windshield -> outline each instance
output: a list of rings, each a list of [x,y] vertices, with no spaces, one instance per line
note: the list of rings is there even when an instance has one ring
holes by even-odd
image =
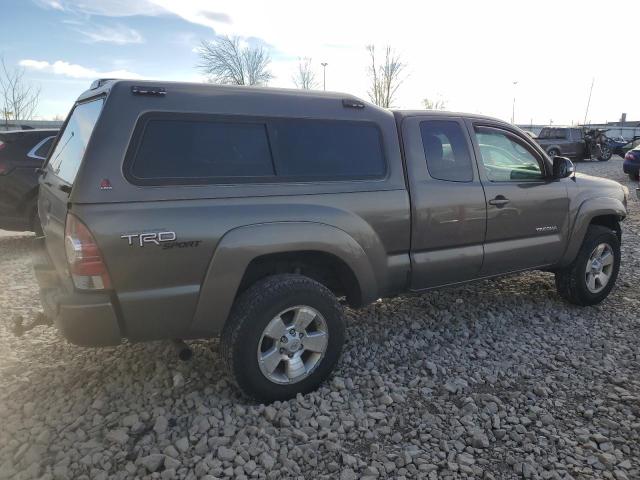
[[[73,184],[76,175],[83,158],[88,143],[103,105],[103,99],[93,101],[78,105],[74,109],[68,122],[50,158],[49,164],[54,173],[60,178],[69,184]]]

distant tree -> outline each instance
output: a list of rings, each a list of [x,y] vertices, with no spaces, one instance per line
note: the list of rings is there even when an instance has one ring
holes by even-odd
[[[25,69],[21,68],[16,68],[12,69],[7,66],[3,57],[0,57],[0,107],[2,111],[0,113],[7,123],[10,117],[16,120],[28,120],[33,118],[39,103],[40,93],[40,87],[29,84],[24,80]]]
[[[372,102],[379,106],[386,108],[390,108],[393,104],[396,92],[403,80],[403,72],[406,66],[402,61],[401,56],[390,46],[386,47],[382,63],[378,63],[374,44],[366,47],[369,53],[371,62],[368,71],[371,81],[371,87],[369,91],[369,96]]]
[[[433,100],[428,98],[424,98],[423,100],[424,108],[428,110],[445,110],[446,108],[446,102],[445,100],[440,98],[440,99]]]
[[[198,53],[200,61],[197,67],[208,76],[209,81],[215,83],[241,85],[266,85],[273,77],[268,68],[271,61],[268,51],[259,46],[254,47],[242,45],[238,37],[223,36],[213,41],[202,41]]]
[[[318,88],[318,83],[316,79],[316,75],[312,68],[312,59],[308,57],[303,58],[299,58],[297,70],[293,77],[293,81],[297,88],[308,90]]]

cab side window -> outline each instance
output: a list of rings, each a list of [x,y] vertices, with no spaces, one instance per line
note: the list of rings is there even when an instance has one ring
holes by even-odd
[[[541,181],[544,177],[543,171],[540,161],[524,144],[508,133],[495,129],[478,127],[475,131],[483,166],[489,181],[496,182],[512,181],[516,182],[529,181]]]
[[[429,174],[433,179],[456,182],[469,182],[473,180],[472,162],[465,134],[458,122],[450,120],[429,120],[420,123],[420,128],[425,157]]]

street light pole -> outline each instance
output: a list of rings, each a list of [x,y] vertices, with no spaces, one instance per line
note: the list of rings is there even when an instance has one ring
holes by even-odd
[[[323,90],[327,91],[326,90],[326,68],[328,64],[327,62],[322,62],[321,64],[323,68]]]

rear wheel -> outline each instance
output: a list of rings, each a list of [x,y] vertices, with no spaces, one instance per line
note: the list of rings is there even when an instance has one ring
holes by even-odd
[[[602,153],[598,158],[599,161],[609,161],[613,154],[611,149],[609,146],[605,145],[602,148]]]
[[[339,358],[344,340],[344,327],[341,308],[334,295],[322,284],[301,275],[285,274],[268,277],[252,286],[238,298],[223,332],[221,342],[223,359],[232,377],[245,394],[263,402],[288,399],[299,393],[306,393],[316,388],[329,375]]]
[[[557,290],[560,295],[571,303],[584,306],[594,305],[601,302],[607,297],[614,285],[618,274],[620,262],[620,242],[615,232],[606,227],[597,225],[590,225],[582,245],[573,263],[563,270],[556,272],[555,277]]]
[[[553,148],[547,151],[548,155],[552,160],[555,156],[559,156],[560,155],[560,151],[557,149]]]

